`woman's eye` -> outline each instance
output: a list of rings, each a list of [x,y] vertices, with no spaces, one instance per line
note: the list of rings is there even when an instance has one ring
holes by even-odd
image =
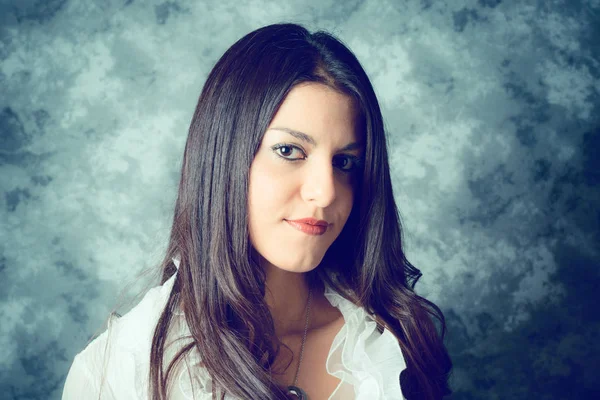
[[[341,156],[336,159],[338,160],[337,165],[338,168],[345,172],[350,172],[357,168],[359,165],[358,159],[356,157],[350,156]]]
[[[296,160],[305,158],[304,152],[299,148],[295,146],[289,145],[279,145],[274,147],[274,149],[278,154],[278,155],[287,160]],[[296,154],[301,153],[298,155],[302,155],[302,157],[296,157],[292,158],[291,156],[296,152]]]

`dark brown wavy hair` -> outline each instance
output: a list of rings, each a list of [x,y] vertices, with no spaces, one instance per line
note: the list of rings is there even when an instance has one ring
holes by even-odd
[[[364,168],[357,182],[354,205],[346,225],[317,268],[309,273],[312,279],[320,279],[349,300],[373,315],[396,336],[407,365],[398,382],[406,399],[438,399],[450,393],[448,380],[452,364],[443,342],[445,327],[444,315],[437,306],[413,292],[421,273],[405,258],[400,218],[393,196],[383,119],[373,87],[356,57],[339,39],[324,31],[312,33],[298,24],[282,23],[262,27],[242,37],[225,52],[211,71],[200,94],[189,128],[168,248],[162,263],[162,284],[175,273],[172,257],[179,257],[180,264],[171,295],[155,330],[151,349],[149,389],[153,400],[166,399],[169,376],[188,351],[197,350],[212,381],[214,399],[227,394],[240,399],[266,400],[287,398],[284,389],[273,380],[269,372],[277,352],[273,320],[264,299],[265,277],[249,240],[247,210],[249,169],[269,124],[286,96],[294,86],[304,82],[320,82],[354,98],[359,107],[365,141]],[[193,340],[178,353],[165,370],[163,360],[166,334],[180,303]]]

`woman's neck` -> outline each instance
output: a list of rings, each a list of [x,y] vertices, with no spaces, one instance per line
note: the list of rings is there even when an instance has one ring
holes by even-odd
[[[309,287],[305,273],[298,273],[286,271],[273,266],[265,266],[266,270],[266,287],[265,300],[270,310],[274,322],[276,337],[282,337],[291,334],[302,333],[305,327],[306,309],[309,292]]]

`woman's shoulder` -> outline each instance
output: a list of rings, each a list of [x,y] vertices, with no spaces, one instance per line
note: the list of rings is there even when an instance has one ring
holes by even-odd
[[[172,288],[175,275],[161,285],[154,287],[147,291],[141,301],[128,312],[122,316],[115,313],[111,313],[108,323],[107,329],[98,337],[91,342],[81,353],[97,351],[99,347],[108,343],[113,347],[117,347],[121,350],[128,350],[133,351],[141,347],[151,344],[152,336],[159,318],[168,300]]]
[[[356,399],[374,399],[403,398],[400,387],[399,378],[401,372],[407,367],[397,338],[378,321],[377,317],[370,314],[363,308],[353,303],[327,286],[324,294],[331,304],[339,309],[344,318],[344,325],[334,339],[326,362],[327,372],[341,379],[340,393],[355,391]]]
[[[175,274],[162,285],[154,287],[147,291],[141,301],[123,316],[113,313],[109,316],[107,328],[81,351],[75,357],[67,378],[65,389],[81,380],[85,380],[88,385],[110,391],[119,391],[123,394],[130,390],[132,395],[143,389],[145,383],[140,381],[146,379],[149,369],[149,357],[153,334],[161,314],[166,304],[175,279]]]

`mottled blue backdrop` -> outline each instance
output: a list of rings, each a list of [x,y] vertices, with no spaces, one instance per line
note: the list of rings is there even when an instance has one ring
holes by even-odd
[[[269,1],[13,0],[0,0],[0,397],[4,399],[59,399],[70,362],[103,323],[123,290],[126,298],[144,290],[138,273],[156,265],[165,247],[187,130],[199,92],[210,69],[226,49],[245,33],[272,22],[290,21],[328,30],[346,42],[363,63],[380,98],[388,131],[395,193],[405,222],[408,257],[424,274],[417,291],[440,305],[448,320],[447,343],[455,364],[452,382],[456,399],[586,399],[600,395],[600,313],[597,309],[600,286],[600,115],[600,0],[469,0],[345,1],[327,0]]]

